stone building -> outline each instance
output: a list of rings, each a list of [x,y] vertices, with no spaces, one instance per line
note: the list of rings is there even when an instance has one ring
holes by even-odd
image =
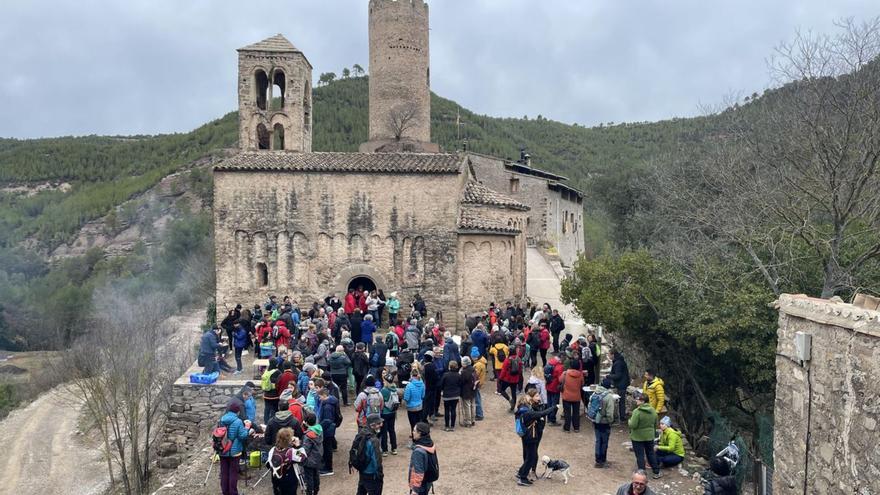
[[[783,295],[778,299],[779,321],[776,367],[777,380],[775,406],[773,490],[778,494],[880,494],[880,429],[880,314],[875,300],[870,308],[813,298],[802,295]],[[810,337],[809,351],[798,352],[796,336],[800,332]]]
[[[526,287],[526,232],[536,232],[534,238],[558,243],[578,234],[581,239],[562,249],[574,253],[583,244],[578,193],[561,184],[562,177],[472,153],[443,153],[430,139],[430,97],[428,63],[428,9],[422,0],[371,0],[370,5],[370,139],[357,153],[311,152],[311,68],[305,56],[280,34],[239,50],[240,153],[214,167],[214,218],[217,308],[263,301],[268,294],[289,295],[303,305],[359,286],[399,292],[404,309],[417,291],[425,299],[429,312],[443,311],[448,326],[455,326],[461,314],[485,308],[488,301],[522,300]],[[524,181],[523,190],[511,190],[502,181],[510,174]],[[561,214],[564,237],[554,235]],[[532,203],[541,207],[538,218],[531,218]]]

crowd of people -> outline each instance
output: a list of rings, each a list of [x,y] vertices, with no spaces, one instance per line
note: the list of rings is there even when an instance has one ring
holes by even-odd
[[[398,411],[405,409],[409,428],[408,448],[411,458],[406,476],[411,494],[427,494],[439,476],[439,459],[430,432],[441,424],[446,433],[474,426],[485,418],[484,403],[490,390],[506,401],[522,446],[522,463],[515,475],[517,485],[530,487],[537,479],[538,452],[546,425],[577,435],[584,415],[595,430],[595,468],[606,468],[612,423],[627,421],[625,394],[630,384],[629,371],[621,353],[609,349],[610,373],[600,377],[606,352],[594,333],[583,336],[563,335],[564,319],[546,304],[540,306],[507,304],[502,308],[492,304],[457,333],[446,330],[440,313],[429,317],[425,301],[417,294],[403,315],[397,294],[353,289],[341,300],[332,295],[304,310],[286,296],[280,303],[274,296],[249,311],[236,306],[202,341],[198,362],[207,373],[219,370],[234,374],[241,373],[244,350],[270,358],[258,384],[249,381],[229,404],[221,420],[232,447],[220,455],[222,495],[237,495],[237,459],[259,450],[270,471],[274,494],[294,494],[302,484],[305,494],[318,495],[321,477],[334,475],[334,454],[339,452],[335,432],[343,424],[343,409],[350,406],[358,432],[348,453],[347,468],[358,472],[358,494],[382,494],[384,480],[382,458],[399,454],[395,428]],[[650,468],[658,479],[661,467],[678,465],[685,456],[680,435],[667,416],[657,419],[665,410],[664,382],[648,369],[628,425],[638,470],[624,493],[648,494],[645,470]],[[264,408],[262,423],[258,423],[255,392],[259,386]],[[237,366],[230,367],[223,358],[230,342]]]

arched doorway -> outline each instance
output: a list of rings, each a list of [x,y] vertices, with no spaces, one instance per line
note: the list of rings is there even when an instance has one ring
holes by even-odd
[[[371,291],[377,289],[376,284],[371,278],[364,276],[357,276],[352,279],[349,283],[347,289],[356,289],[361,288],[362,290]]]

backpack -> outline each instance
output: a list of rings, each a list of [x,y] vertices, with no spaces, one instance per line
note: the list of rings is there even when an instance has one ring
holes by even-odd
[[[552,364],[548,364],[544,366],[543,370],[544,378],[546,383],[550,383],[552,381],[553,377],[554,366]]]
[[[522,360],[517,357],[512,357],[509,367],[509,372],[514,375],[519,374],[521,371],[522,364]]]
[[[529,337],[527,340],[528,345],[533,349],[537,349],[540,345],[540,339],[539,334],[537,330],[532,330],[529,335]]]
[[[266,462],[265,464],[266,468],[270,470],[273,477],[277,479],[281,479],[284,475],[287,470],[287,464],[283,460],[283,456],[279,455],[280,458],[277,462],[281,463],[276,466],[276,448],[273,446],[268,453]]]
[[[369,440],[369,434],[362,431],[360,431],[355,437],[349,452],[349,473],[351,473],[351,469],[353,468],[359,471],[366,468],[369,463],[369,459],[366,452],[366,444]]]
[[[379,355],[377,352],[373,352],[370,358],[369,362],[371,367],[379,367],[380,364],[380,360]]]
[[[496,360],[503,363],[506,359],[507,355],[503,348],[496,347]]]
[[[381,415],[383,404],[382,395],[378,392],[373,393],[368,393],[366,397],[364,412],[364,416],[367,417],[372,414],[376,414]]]
[[[519,437],[524,437],[526,434],[526,427],[522,421],[522,413],[528,410],[527,408],[521,407],[515,415],[515,431]],[[533,429],[532,433],[534,434],[535,422],[532,422],[529,428]]]
[[[391,330],[385,337],[385,343],[388,348],[392,354],[397,354],[399,350],[399,344],[397,335]]]
[[[391,411],[394,412],[398,410],[400,405],[400,401],[399,396],[396,390],[389,389],[390,395],[389,393],[389,398],[388,403],[385,404],[385,407]]]
[[[433,483],[439,479],[439,462],[436,453],[431,453],[425,450],[426,458],[425,469],[423,477],[423,483]]]
[[[587,410],[587,415],[589,419],[595,423],[597,421],[602,405],[604,398],[607,396],[608,392],[606,391],[601,393],[593,393],[590,397],[589,404]]]
[[[224,456],[228,454],[231,449],[233,444],[228,435],[228,427],[218,422],[217,426],[212,431],[212,446],[215,453]]]
[[[277,382],[277,378],[274,380],[272,379],[278,369],[273,369],[271,370],[266,370],[261,377],[261,389],[265,392],[271,392],[275,390],[275,382]]]

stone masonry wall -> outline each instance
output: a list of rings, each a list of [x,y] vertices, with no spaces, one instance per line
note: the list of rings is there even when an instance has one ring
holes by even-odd
[[[486,186],[511,197],[529,206],[525,231],[529,242],[549,244],[557,248],[562,264],[570,267],[584,247],[583,214],[583,205],[572,199],[565,199],[560,191],[550,190],[548,179],[506,170],[503,159],[473,153],[469,153],[468,158],[474,169],[476,178]],[[516,185],[512,186],[512,179]],[[566,224],[566,215],[569,219]],[[512,187],[517,187],[513,192]]]
[[[188,378],[186,374],[172,387],[172,401],[169,407],[168,418],[161,436],[162,440],[159,446],[159,467],[163,469],[173,469],[185,461],[190,455],[200,452],[206,447],[211,447],[210,430],[218,421],[229,401],[244,385],[246,381],[228,381],[221,384],[205,385],[198,385],[187,383]]]
[[[258,150],[257,129],[259,125],[264,125],[267,133],[275,133],[275,124],[280,124],[284,130],[284,150],[310,152],[312,140],[312,96],[311,92],[312,68],[302,53],[288,53],[249,51],[239,51],[239,74],[238,85],[239,107],[239,148],[246,150]],[[277,110],[271,110],[272,100],[267,98],[266,109],[260,109],[257,105],[256,75],[259,70],[268,76],[271,90],[274,75],[280,70],[285,81],[284,95],[273,94],[272,97],[283,96],[283,107]],[[274,145],[270,139],[270,147]]]
[[[777,381],[775,406],[774,455],[775,468],[773,484],[776,494],[791,495],[804,493],[804,478],[806,473],[807,494],[880,494],[880,374],[880,313],[850,305],[802,296],[782,295],[779,300],[779,322],[776,367]],[[796,358],[795,333],[801,331],[812,335],[812,355],[810,361],[801,364]]]
[[[464,174],[400,174],[228,172],[215,171],[214,220],[218,310],[240,303],[247,305],[265,301],[267,294],[289,295],[302,305],[323,298],[332,291],[341,296],[351,278],[362,275],[372,278],[385,292],[398,291],[405,311],[415,291],[421,293],[431,313],[441,311],[448,316],[457,314],[456,274],[458,202]],[[268,283],[262,287],[257,280],[257,263],[267,265]]]
[[[390,115],[394,112],[412,112],[412,123],[401,136],[419,142],[430,142],[429,9],[424,0],[371,0],[369,4],[369,133],[370,141],[390,140],[395,137],[389,125]]]

